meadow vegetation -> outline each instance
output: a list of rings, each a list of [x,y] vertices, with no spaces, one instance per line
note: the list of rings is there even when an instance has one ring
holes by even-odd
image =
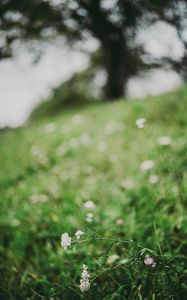
[[[187,90],[185,86],[178,91],[157,97],[149,97],[143,101],[119,101],[111,103],[102,103],[68,111],[33,121],[23,128],[1,131],[0,164],[0,299],[29,299],[72,300],[76,299],[105,300],[123,299],[134,300],[159,300],[176,299],[185,300],[187,296],[187,220],[186,216],[187,202]],[[90,289],[83,293],[79,287],[83,263],[85,272],[89,271]],[[61,245],[61,237],[62,233],[68,233],[72,240],[72,245],[65,250]],[[135,123],[138,118],[146,118],[145,126],[140,130]],[[75,233],[79,230],[84,232],[77,241]],[[159,137],[170,137],[165,141]]]

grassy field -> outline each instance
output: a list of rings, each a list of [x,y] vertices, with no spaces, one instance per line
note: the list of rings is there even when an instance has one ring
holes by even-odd
[[[80,110],[65,112],[57,116],[33,122],[24,128],[0,132],[0,299],[30,299],[70,300],[77,299],[96,300],[133,299],[146,300],[187,299],[187,273],[185,269],[187,262],[185,256],[187,251],[187,87],[178,91],[143,101],[120,101],[113,103],[90,106]],[[88,266],[91,284],[89,291],[84,293],[80,291],[79,284],[83,263]],[[72,238],[72,246],[65,251],[60,245],[61,235],[66,231]],[[146,118],[145,128],[139,130],[134,121],[142,117]],[[159,138],[163,136],[168,136],[172,139],[169,145],[159,145]],[[142,161],[151,160],[154,165],[148,170],[143,170]],[[85,233],[76,244],[74,235],[77,230],[81,230]],[[151,257],[155,264],[146,264],[146,255]],[[86,208],[89,200],[93,201],[94,207]]]

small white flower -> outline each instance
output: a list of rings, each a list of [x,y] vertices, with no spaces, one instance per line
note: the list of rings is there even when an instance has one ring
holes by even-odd
[[[80,239],[81,235],[85,234],[84,233],[83,231],[79,230],[75,233],[76,238],[79,239]]]
[[[135,123],[136,123],[136,126],[140,129],[144,128],[146,120],[145,118],[139,118],[141,119],[137,119]]]
[[[83,117],[81,115],[77,114],[78,115],[74,115],[72,119],[72,122],[76,125],[80,124],[83,120]]]
[[[88,268],[87,266],[83,264],[83,270],[81,274],[80,285],[80,290],[83,292],[85,292],[89,290],[90,286],[90,276],[88,272]]]
[[[135,188],[135,184],[133,180],[129,179],[124,179],[126,180],[122,180],[120,183],[121,188],[129,190],[131,190]]]
[[[123,127],[123,124],[115,122],[116,121],[111,121],[106,125],[105,130],[106,134],[112,134],[116,132],[122,131]]]
[[[168,136],[163,136],[159,138],[158,143],[163,146],[167,146],[171,144],[171,138]]]
[[[94,216],[93,213],[87,213],[86,217],[86,221],[89,223],[92,223],[93,221]]]
[[[157,176],[155,175],[150,175],[149,179],[149,183],[153,184],[157,184],[158,182],[159,181]]]
[[[95,207],[95,203],[94,205],[93,201],[89,200],[84,203],[84,207],[88,209],[94,209]]]
[[[150,170],[150,169],[154,167],[155,163],[153,160],[146,160],[142,162],[140,167],[142,171]]]
[[[91,144],[91,138],[90,137],[87,133],[83,133],[80,138],[80,139],[82,145],[87,146]]]
[[[67,250],[68,247],[71,246],[71,236],[70,238],[68,233],[65,233],[61,235],[61,246],[65,249],[63,250]]]
[[[47,133],[51,133],[55,131],[56,127],[57,126],[53,123],[48,123],[48,124],[44,126],[44,131]]]

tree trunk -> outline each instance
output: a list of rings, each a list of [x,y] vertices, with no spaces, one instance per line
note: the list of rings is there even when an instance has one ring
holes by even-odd
[[[115,100],[123,97],[124,95],[124,90],[126,81],[125,70],[125,51],[124,46],[122,41],[118,39],[112,39],[108,44],[104,46],[104,58],[106,71],[107,75],[107,79],[105,89],[105,96],[106,100]]]

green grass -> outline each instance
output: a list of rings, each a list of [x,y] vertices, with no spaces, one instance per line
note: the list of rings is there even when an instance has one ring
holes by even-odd
[[[101,300],[126,299],[130,300],[139,299],[161,300],[170,299],[186,299],[187,289],[185,282],[187,275],[185,268],[185,255],[187,251],[187,221],[186,217],[187,197],[187,87],[178,91],[143,101],[122,101],[106,104],[100,104],[75,111],[65,112],[55,117],[35,121],[24,128],[0,132],[0,299],[34,299],[67,300],[80,299]],[[72,237],[77,229],[85,231],[84,240],[91,236],[90,241],[64,251],[60,245],[61,233],[68,232]],[[94,280],[89,291],[83,294],[79,289],[79,282],[83,263],[88,265],[91,279],[100,271],[100,276]],[[144,248],[149,248],[157,263],[156,267],[148,270],[142,261]],[[83,205],[86,200],[92,200],[96,206],[94,210],[94,220],[91,224],[86,221],[87,210]],[[128,260],[126,264],[115,269],[115,264],[110,267],[107,263],[108,255],[117,254],[120,260],[124,259]],[[155,166],[147,172],[140,171],[140,163],[145,160],[155,160]],[[158,144],[159,136],[169,136],[173,139],[171,145],[163,147]],[[147,121],[144,130],[136,129],[135,120],[144,116]],[[120,242],[113,243],[105,239],[134,240],[132,248]],[[148,181],[151,174],[158,175],[159,182],[153,185]],[[116,224],[116,219],[123,219],[124,225],[120,226]],[[47,127],[53,132],[46,132],[46,125],[50,123],[54,124]],[[95,239],[98,235],[106,238],[102,240]],[[76,123],[80,116],[83,122]],[[106,125],[112,121],[114,125]]]

